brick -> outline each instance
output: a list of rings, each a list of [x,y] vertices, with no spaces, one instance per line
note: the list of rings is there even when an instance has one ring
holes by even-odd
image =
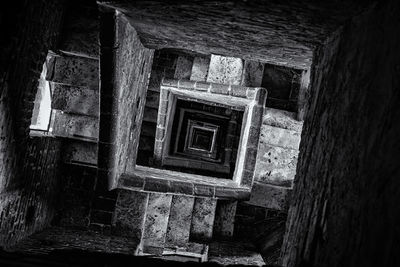
[[[126,187],[133,188],[138,188],[142,189],[144,186],[144,178],[137,175],[132,174],[128,176],[121,176],[122,185]]]
[[[231,95],[237,97],[241,97],[246,98],[247,94],[247,92],[248,88],[246,87],[235,85],[231,85]]]
[[[179,89],[181,89],[194,90],[195,88],[195,82],[183,80],[179,80],[178,85]]]
[[[209,83],[201,82],[196,82],[195,87],[196,90],[201,91],[208,91],[211,85]]]
[[[194,195],[199,196],[204,196],[213,197],[215,194],[215,187],[210,185],[195,184],[194,187]]]
[[[193,195],[194,193],[194,185],[190,182],[185,182],[171,181],[171,192],[176,193],[188,195]]]
[[[144,190],[148,191],[161,192],[169,192],[170,190],[170,181],[165,179],[161,179],[151,178],[147,177],[145,180]]]
[[[210,88],[210,92],[218,94],[222,94],[227,95],[229,94],[229,85],[219,84],[215,83],[211,83]]]

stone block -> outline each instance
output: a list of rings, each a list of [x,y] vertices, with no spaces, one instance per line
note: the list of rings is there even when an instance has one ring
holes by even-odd
[[[171,188],[173,193],[183,194],[188,195],[193,195],[194,193],[194,185],[190,182],[185,182],[171,181]]]
[[[68,86],[68,85],[57,84],[53,83],[53,91],[51,104],[53,109],[58,109],[67,112],[80,114],[99,117],[99,94],[98,90],[93,90],[87,87]]]
[[[215,193],[215,187],[211,186],[212,185],[195,184],[194,187],[194,195],[199,196],[201,196],[214,197]]]
[[[208,71],[207,82],[217,83],[222,84],[226,84],[241,85],[241,79],[243,68],[243,63],[242,59],[238,58],[231,57],[227,57],[216,55],[211,55],[210,66]]]
[[[218,186],[216,187],[215,188],[215,198],[221,199],[240,200],[248,200],[250,197],[250,189],[240,188],[236,188],[222,187]]]
[[[133,174],[132,174],[128,176],[122,175],[120,178],[122,185],[122,186],[126,187],[131,188],[143,189],[145,183],[145,179],[143,177]]]
[[[246,98],[247,96],[247,90],[250,90],[246,87],[235,85],[231,85],[231,95],[237,97],[241,97]]]
[[[98,59],[87,58],[83,57],[75,56],[54,56],[54,72],[52,76],[45,77],[47,80],[68,85],[79,86],[86,86],[92,89],[98,89],[99,83],[99,63]]]
[[[296,119],[297,116],[296,113],[277,109],[269,108],[265,108],[264,111],[263,124],[264,124],[285,129],[292,130],[299,132],[303,131],[302,130],[303,122]]]
[[[257,182],[256,181],[253,185],[250,200],[246,201],[247,204],[263,207],[276,210],[287,210],[288,206],[289,197],[290,189],[283,187],[275,186]]]
[[[201,82],[196,82],[195,85],[195,89],[199,91],[208,91],[210,87],[210,84],[209,83]]]
[[[99,122],[98,118],[81,115],[70,114],[68,113],[63,113],[60,111],[55,111],[54,127],[52,132],[56,136],[72,138],[80,138],[96,140],[98,139]]]
[[[193,63],[193,59],[192,57],[180,55],[177,59],[176,64],[174,79],[185,79],[189,80],[191,76]]]
[[[192,219],[190,236],[190,240],[204,241],[208,241],[212,239],[213,231],[213,227],[215,216],[216,204],[217,200],[212,198],[196,198],[195,201],[193,211]]]
[[[178,83],[178,88],[181,89],[194,90],[195,88],[195,82],[191,81],[179,80]]]
[[[194,203],[194,198],[186,196],[174,195],[172,199],[171,209],[169,219],[166,238],[166,244],[171,245],[182,246],[186,245],[189,241],[190,229],[193,209]]]
[[[118,194],[113,222],[113,232],[118,235],[133,237],[140,241],[142,235],[148,199],[148,193],[139,192],[120,189],[118,189]]]
[[[64,156],[64,161],[70,163],[77,163],[84,164],[97,165],[97,147],[98,147],[96,143],[83,142],[79,141],[71,140],[66,147],[65,153]]]
[[[160,94],[159,92],[156,92],[148,90],[147,92],[146,99],[146,106],[152,108],[159,108]]]
[[[148,191],[159,192],[169,192],[170,190],[170,181],[165,179],[147,178],[146,179],[144,187],[144,190]]]
[[[215,238],[229,238],[233,236],[234,227],[236,211],[237,201],[218,200],[217,202],[215,218],[214,225],[213,233]]]
[[[263,124],[261,128],[260,145],[266,144],[271,145],[298,150],[299,148],[301,133],[297,131],[279,128],[268,125]]]
[[[221,94],[228,95],[229,93],[229,85],[213,83],[211,83],[210,92],[217,94]]]
[[[163,194],[155,193],[150,193],[149,196],[148,205],[146,211],[145,227],[144,232],[143,239],[143,247],[149,246],[158,247],[164,247],[166,234],[172,199],[172,195]]]
[[[203,82],[207,80],[208,71],[210,63],[210,58],[208,57],[195,57],[193,61],[192,69],[191,73],[190,80],[195,81],[201,81]]]
[[[262,83],[262,81],[264,70],[264,64],[260,62],[245,60],[244,63],[241,85],[251,87],[260,87]]]
[[[257,181],[271,184],[281,186],[291,187],[293,181],[296,173],[296,169],[299,151],[296,149],[285,148],[281,147],[264,144],[259,146],[259,151],[257,157],[255,173],[255,180]]]

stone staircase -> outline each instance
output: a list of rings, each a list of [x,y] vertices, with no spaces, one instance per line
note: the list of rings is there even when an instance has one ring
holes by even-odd
[[[192,261],[207,261],[208,251],[208,243],[212,238],[217,200],[213,198],[192,197],[190,196],[148,192],[141,192],[122,189],[118,189],[118,194],[112,226],[120,234],[140,239],[140,242],[135,255],[152,255],[158,257],[182,257]]]

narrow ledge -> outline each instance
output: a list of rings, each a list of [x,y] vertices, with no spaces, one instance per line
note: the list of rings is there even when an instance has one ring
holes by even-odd
[[[173,171],[153,168],[137,165],[133,173],[126,173],[121,175],[119,181],[119,188],[136,191],[151,192],[155,192],[175,194],[203,197],[210,197],[220,199],[243,200],[249,200],[250,198],[251,188],[240,186],[232,180],[204,176]]]

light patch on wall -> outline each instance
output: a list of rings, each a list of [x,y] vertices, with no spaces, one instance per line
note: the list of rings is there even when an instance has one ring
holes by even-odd
[[[43,66],[43,68],[40,76],[39,83],[34,103],[34,108],[32,114],[30,129],[36,131],[40,131],[51,132],[50,124],[52,112],[51,103],[51,87],[50,82],[46,80],[47,68],[47,59]]]

